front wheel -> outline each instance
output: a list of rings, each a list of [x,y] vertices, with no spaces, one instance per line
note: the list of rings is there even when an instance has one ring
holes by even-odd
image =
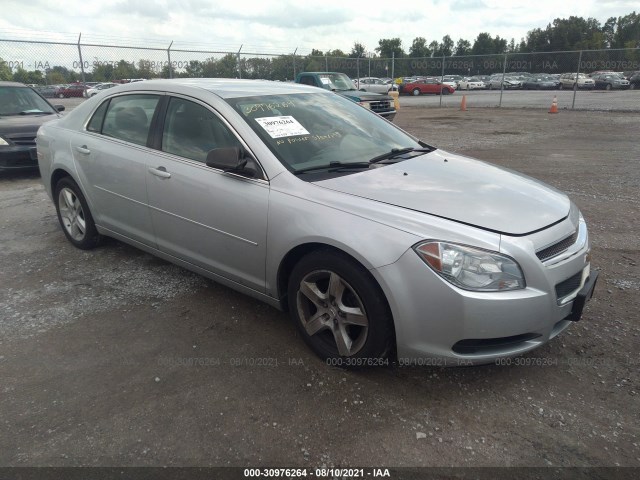
[[[98,245],[102,236],[98,233],[87,203],[77,184],[70,177],[64,177],[56,184],[54,198],[58,218],[64,233],[68,240],[76,247],[85,250],[91,249]]]
[[[355,360],[383,359],[389,351],[393,339],[391,315],[383,293],[369,272],[346,255],[329,250],[320,250],[304,256],[294,268],[289,280],[288,291],[290,313],[303,339],[316,354],[325,360],[332,359],[349,358],[355,361],[344,365],[367,365],[367,363],[357,363]]]
[[[444,88],[441,90],[441,94],[444,95],[448,95],[452,93],[448,88]]]
[[[414,96],[418,96],[422,93],[421,92],[419,88],[414,88],[412,92],[412,93]]]
[[[59,95],[58,93],[58,98],[62,99],[65,98],[64,94],[60,93]]]
[[[606,84],[605,88],[608,92],[609,91],[612,89],[612,85],[610,84]]]

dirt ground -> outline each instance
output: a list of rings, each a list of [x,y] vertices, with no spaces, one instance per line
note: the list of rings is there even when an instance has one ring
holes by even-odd
[[[518,170],[566,191],[582,210],[588,222],[593,246],[592,266],[601,270],[598,287],[581,320],[549,344],[507,365],[448,369],[400,367],[351,372],[324,365],[304,345],[284,313],[116,241],[108,241],[95,251],[81,252],[67,243],[37,174],[0,175],[0,466],[367,466],[371,467],[466,466],[640,466],[640,315],[639,114],[561,111],[557,116],[534,110],[401,108],[395,122],[429,143]]]

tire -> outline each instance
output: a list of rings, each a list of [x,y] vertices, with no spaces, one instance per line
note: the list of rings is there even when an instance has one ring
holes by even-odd
[[[58,218],[63,231],[68,240],[76,247],[80,249],[87,250],[94,248],[100,243],[101,236],[97,231],[95,224],[87,203],[78,185],[69,177],[63,177],[56,185],[54,192],[54,200]]]
[[[419,88],[415,88],[412,90],[412,94],[415,96],[419,96],[421,93],[420,89]]]
[[[60,93],[59,95],[58,93],[58,98],[62,99],[65,98],[64,94]]]
[[[467,85],[466,88],[467,91],[471,90],[470,89],[469,85]]]
[[[629,85],[629,89],[632,90],[636,89],[635,88],[635,84],[633,83],[632,83]]]
[[[489,90],[493,90],[493,88],[492,84],[489,84]]]
[[[610,84],[606,84],[605,89],[605,90],[610,91],[612,89],[612,85]]]
[[[368,271],[346,255],[330,250],[318,250],[303,257],[293,269],[289,281],[288,290],[290,314],[306,344],[323,360],[350,358],[355,360],[347,364],[337,363],[344,366],[367,366],[361,363],[354,365],[356,359],[381,359],[386,357],[393,343],[393,332],[391,315],[382,291]]]
[[[558,90],[562,90],[564,88],[562,83],[560,83],[558,88],[560,89]]]
[[[447,88],[443,88],[441,91],[442,95],[447,95],[451,94],[450,90]]]

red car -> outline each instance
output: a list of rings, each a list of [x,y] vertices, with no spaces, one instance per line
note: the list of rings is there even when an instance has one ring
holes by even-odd
[[[401,87],[401,93],[410,94],[417,96],[423,94],[441,94],[446,95],[455,93],[455,89],[449,85],[443,84],[439,81],[435,79],[423,79],[421,80],[416,80],[412,82],[403,84]]]
[[[56,92],[56,96],[59,98],[80,97],[84,97],[84,92],[87,87],[83,85],[79,84],[72,84],[60,89]]]

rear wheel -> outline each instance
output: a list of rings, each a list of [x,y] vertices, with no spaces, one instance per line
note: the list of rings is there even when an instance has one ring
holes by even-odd
[[[62,99],[65,98],[64,94],[60,93],[59,95],[58,93],[58,98]]]
[[[418,96],[422,93],[421,92],[419,88],[414,88],[412,92],[412,93],[414,96]]]
[[[605,89],[608,91],[612,89],[612,85],[610,84],[606,84]]]
[[[77,184],[70,177],[64,177],[56,184],[54,197],[57,214],[64,233],[68,240],[76,247],[84,250],[94,248],[100,241],[101,235],[98,233],[87,203]]]
[[[350,358],[354,361],[344,365],[366,365],[371,363],[357,363],[354,359],[381,359],[387,355],[393,339],[391,316],[382,291],[367,270],[346,255],[329,250],[315,251],[302,258],[293,270],[289,282],[288,289],[290,312],[303,339],[317,355],[324,359]]]

